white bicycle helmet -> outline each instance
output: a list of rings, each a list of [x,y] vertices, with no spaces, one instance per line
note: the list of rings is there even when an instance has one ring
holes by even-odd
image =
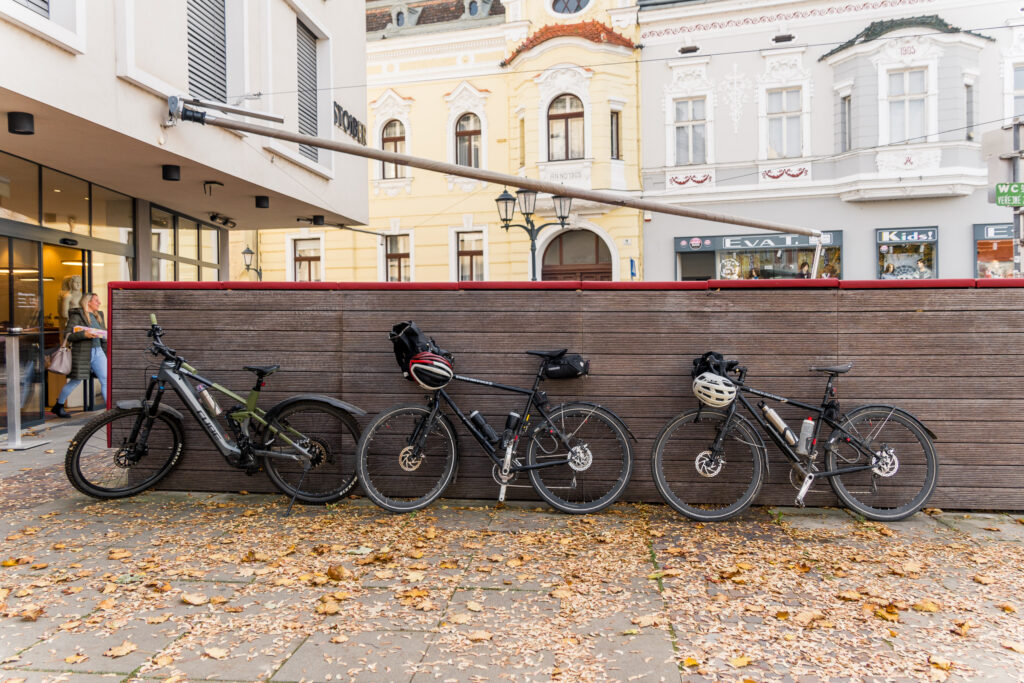
[[[728,378],[709,372],[704,372],[694,379],[692,386],[693,394],[704,404],[711,407],[725,407],[732,403],[736,396],[736,387]]]

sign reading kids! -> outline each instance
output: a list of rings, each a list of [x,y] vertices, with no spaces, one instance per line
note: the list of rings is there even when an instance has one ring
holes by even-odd
[[[996,204],[1000,206],[1019,207],[1024,206],[1024,183],[998,183],[996,186]]]

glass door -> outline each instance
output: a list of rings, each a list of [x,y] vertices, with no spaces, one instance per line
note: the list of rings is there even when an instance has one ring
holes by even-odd
[[[39,243],[15,238],[0,238],[0,315],[3,319],[3,332],[20,327],[21,335],[4,337],[4,344],[15,342],[19,345],[19,360],[17,368],[7,367],[6,359],[7,350],[5,345],[2,359],[4,384],[0,401],[4,429],[8,420],[7,388],[11,382],[17,382],[22,424],[39,423],[43,418],[44,386],[43,339],[41,297],[41,279],[39,255]]]
[[[42,248],[43,260],[43,283],[44,343],[47,354],[57,349],[61,345],[70,309],[80,306],[82,295],[85,291],[86,275],[86,253],[79,249],[43,244]],[[47,372],[46,406],[52,406],[67,380],[66,376]],[[82,409],[86,403],[84,390],[80,388],[74,391],[65,403],[65,409]]]

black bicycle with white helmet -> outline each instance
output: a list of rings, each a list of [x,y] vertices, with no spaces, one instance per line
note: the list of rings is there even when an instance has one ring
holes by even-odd
[[[747,369],[713,351],[694,360],[692,389],[700,405],[671,419],[655,440],[651,462],[653,478],[662,497],[677,511],[698,521],[723,521],[740,513],[753,502],[761,488],[767,468],[766,447],[753,423],[738,411],[742,405],[791,463],[790,481],[798,491],[795,504],[801,506],[813,482],[826,477],[838,498],[855,512],[875,521],[903,520],[922,508],[936,487],[939,463],[933,441],[936,436],[913,415],[893,405],[863,405],[841,416],[835,385],[835,378],[852,370],[852,364],[810,367],[829,376],[822,401],[819,407],[746,386]],[[796,435],[766,400],[791,405],[810,413]],[[756,411],[744,394],[762,397]],[[826,440],[819,441],[826,426],[831,430]]]
[[[492,475],[499,488],[498,499],[503,502],[508,487],[529,487],[515,482],[526,472],[533,487],[544,500],[562,512],[582,514],[599,511],[617,500],[629,481],[632,465],[631,439],[636,440],[619,417],[596,403],[576,402],[551,406],[540,386],[543,379],[571,379],[589,374],[589,362],[565,349],[525,352],[540,359],[532,388],[517,387],[454,373],[452,357],[410,321],[395,324],[390,335],[399,367],[405,377],[428,392],[426,404],[401,404],[384,410],[366,427],[357,449],[357,477],[371,501],[392,512],[408,512],[425,507],[442,495],[456,474],[459,450],[455,427],[442,409],[446,405],[493,461]],[[478,411],[464,413],[444,388],[453,380],[525,395],[525,405],[508,413],[504,429],[499,435]]]

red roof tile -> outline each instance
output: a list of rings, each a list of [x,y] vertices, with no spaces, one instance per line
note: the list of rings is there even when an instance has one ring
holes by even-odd
[[[595,20],[577,23],[546,25],[527,38],[524,42],[515,48],[507,59],[502,62],[502,66],[509,64],[519,55],[549,40],[560,37],[576,37],[585,39],[595,43],[605,43],[632,48],[636,47],[631,41],[608,26]]]
[[[416,25],[421,26],[433,24],[453,22],[461,18],[465,11],[463,0],[428,0],[424,2],[410,2],[406,5],[411,8],[419,8],[423,10]],[[366,32],[383,31],[391,21],[391,7],[367,9],[366,13]],[[505,9],[500,0],[494,0],[488,17],[499,16],[505,14]]]

